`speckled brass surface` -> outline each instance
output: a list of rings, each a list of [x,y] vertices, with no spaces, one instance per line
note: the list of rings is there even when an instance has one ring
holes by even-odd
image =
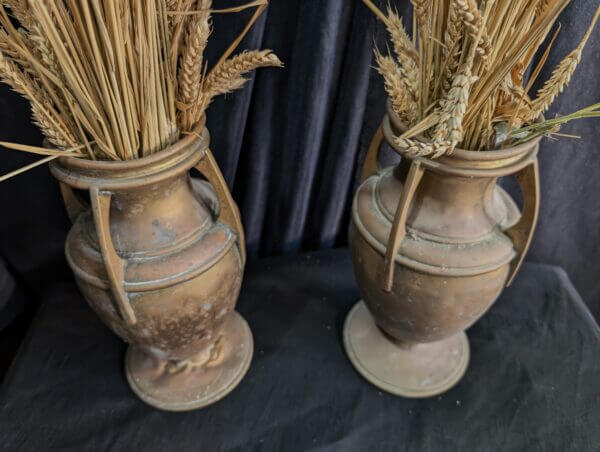
[[[235,310],[228,316],[222,328],[219,339],[209,348],[205,348],[196,356],[183,361],[173,361],[165,363],[156,353],[149,352],[147,348],[134,346],[128,348],[125,365],[127,379],[132,389],[142,400],[155,407],[174,411],[185,411],[200,408],[216,402],[226,396],[242,379],[249,367],[252,358],[253,338],[247,323]]]
[[[374,384],[387,391],[410,397],[433,395],[449,388],[463,375],[465,360],[440,359],[435,353],[428,355],[427,350],[450,350],[450,343],[484,314],[517,272],[533,235],[539,204],[539,179],[537,167],[538,141],[502,151],[476,152],[456,150],[453,155],[434,160],[426,158],[403,158],[399,165],[375,173],[377,148],[384,138],[394,148],[393,136],[402,133],[403,128],[394,112],[388,109],[388,113],[371,146],[363,172],[364,180],[354,198],[350,241],[356,278],[368,312],[361,309],[348,317],[345,332],[346,350],[355,367]],[[524,208],[521,216],[509,195],[496,184],[499,176],[516,175],[522,187]],[[400,344],[407,351],[386,357],[382,350],[393,350]],[[430,355],[432,363],[425,366],[421,360]],[[396,383],[389,381],[395,371],[397,375]],[[364,315],[371,315],[373,323],[366,321]],[[398,374],[397,369],[405,369],[404,375]],[[447,380],[449,374],[456,378]]]
[[[410,398],[430,397],[444,392],[456,384],[463,376],[468,366],[470,350],[466,334],[462,332],[439,341],[426,343],[416,343],[405,346],[387,337],[375,323],[364,302],[360,301],[356,304],[348,315],[344,327],[344,345],[349,357],[357,370],[363,377],[374,385],[392,394]]]
[[[199,408],[220,399],[237,385],[247,370],[252,356],[252,335],[246,323],[234,310],[241,284],[244,264],[243,235],[239,214],[208,148],[209,136],[206,128],[201,134],[188,136],[164,151],[142,159],[124,162],[106,162],[61,158],[51,166],[51,171],[61,182],[61,188],[69,214],[74,223],[66,242],[66,255],[81,290],[91,307],[112,330],[130,344],[126,362],[127,378],[135,392],[146,402],[158,408],[177,411]],[[189,169],[197,167],[207,180],[189,178]],[[86,190],[90,193],[91,208],[79,195],[74,189]]]

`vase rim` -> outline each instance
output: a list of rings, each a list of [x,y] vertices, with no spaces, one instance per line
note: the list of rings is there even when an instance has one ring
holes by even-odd
[[[117,171],[121,169],[130,170],[137,168],[142,168],[149,165],[153,165],[168,159],[191,145],[196,140],[206,140],[208,137],[208,131],[204,125],[186,133],[186,135],[159,151],[147,156],[130,160],[93,160],[85,158],[69,157],[61,157],[57,159],[61,165],[74,169],[97,170],[106,170]]]
[[[452,154],[444,156],[438,160],[451,159],[473,161],[499,161],[512,158],[529,152],[538,145],[542,138],[541,136],[534,139],[518,145],[497,150],[477,151],[455,148]],[[408,126],[403,122],[393,108],[391,103],[388,99],[387,106],[387,114],[394,127],[402,131],[408,130]]]
[[[175,175],[185,172],[194,166],[200,161],[209,145],[210,135],[207,129],[203,125],[164,149],[149,156],[137,159],[118,161],[102,161],[70,157],[62,157],[50,163],[51,173],[59,180],[77,189],[87,189],[94,186],[106,189],[124,189],[133,188],[159,182]]]

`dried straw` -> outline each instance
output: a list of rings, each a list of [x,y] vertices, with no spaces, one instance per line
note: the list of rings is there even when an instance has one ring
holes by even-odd
[[[564,88],[568,85],[581,59],[582,53],[585,46],[588,41],[600,15],[600,7],[594,15],[592,22],[578,46],[568,55],[562,60],[553,72],[551,77],[537,93],[537,96],[533,104],[529,119],[532,120],[537,118],[542,114],[547,111],[558,95],[563,92]]]
[[[204,85],[204,91],[207,97],[207,101],[218,95],[228,93],[241,87],[246,81],[243,75],[257,68],[270,66],[277,67],[282,67],[282,63],[276,55],[270,50],[263,50],[261,51],[246,51],[239,54],[226,61],[208,75]]]
[[[558,31],[554,32],[551,42],[542,53],[538,63],[533,65],[533,60],[540,47],[552,31],[553,25],[571,0],[412,0],[414,14],[413,35],[411,39],[404,28],[401,19],[391,6],[385,14],[370,0],[362,0],[385,25],[391,40],[394,56],[384,56],[375,48],[375,60],[393,107],[403,121],[409,125],[409,130],[396,140],[397,145],[405,147],[408,154],[436,156],[451,152],[456,147],[475,150],[485,150],[496,145],[510,145],[515,139],[499,142],[495,132],[499,123],[510,130],[556,132],[555,125],[528,127],[544,113],[569,82],[600,15],[600,6],[579,45],[557,66],[552,75],[535,97],[531,98],[528,93],[541,71]],[[424,136],[430,142],[414,141],[416,135]],[[566,119],[575,119],[582,116],[567,114]]]
[[[210,16],[211,0],[200,0],[198,5],[201,10],[201,12],[190,19],[187,27],[184,50],[180,59],[179,84],[179,103],[178,107],[181,112],[180,120],[180,124],[183,130],[187,131],[191,131],[198,119],[195,106],[199,101],[201,89],[201,82],[203,66],[203,54],[207,44],[210,33]]]
[[[124,160],[140,158],[162,150],[184,133],[191,131],[203,120],[206,108],[214,96],[239,88],[243,83],[242,75],[259,67],[273,66],[280,67],[283,63],[270,51],[248,52],[229,58],[249,29],[266,6],[268,0],[258,0],[219,12],[234,12],[250,7],[258,7],[252,19],[208,74],[203,55],[210,35],[211,0],[120,0],[101,2],[66,0],[43,1],[5,0],[0,3],[0,78],[31,103],[33,119],[55,149],[49,157],[66,154],[95,159]],[[11,145],[11,149],[27,152],[41,153],[37,147]],[[13,18],[21,24],[15,28]]]

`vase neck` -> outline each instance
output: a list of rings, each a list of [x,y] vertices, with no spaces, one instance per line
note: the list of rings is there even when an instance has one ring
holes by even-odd
[[[427,169],[416,191],[407,220],[407,228],[432,240],[466,242],[486,236],[497,227],[497,217],[494,213],[493,195],[497,177],[463,177],[454,175],[440,174]],[[380,186],[380,198],[386,209],[394,213],[410,167],[410,161],[404,159],[393,171],[390,178],[382,178]]]
[[[173,177],[156,184],[135,189],[113,190],[110,214],[111,233],[115,247],[121,254],[129,254],[153,252],[176,246],[201,234],[212,226],[213,218],[206,204],[200,200],[189,175],[185,173]]]

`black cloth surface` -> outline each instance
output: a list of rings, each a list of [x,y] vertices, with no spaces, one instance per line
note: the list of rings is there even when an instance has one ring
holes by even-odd
[[[25,298],[20,291],[12,274],[8,271],[2,258],[0,258],[0,333],[3,329],[3,328],[13,321],[18,314],[21,313],[26,303]]]
[[[373,45],[387,49],[385,28],[359,0],[272,0],[239,49],[271,48],[285,64],[284,69],[260,68],[243,90],[217,99],[209,108],[207,123],[212,135],[212,148],[239,205],[245,225],[249,256],[268,256],[345,245],[352,196],[356,188],[357,175],[371,137],[383,117],[386,98],[381,77],[373,68]],[[542,200],[539,224],[529,259],[565,268],[593,312],[600,318],[600,261],[597,251],[600,247],[600,204],[598,200],[600,163],[597,150],[600,134],[597,118],[564,127],[563,132],[581,135],[581,140],[544,140],[541,155]],[[68,222],[60,201],[57,184],[43,167],[0,185],[0,202],[4,210],[0,222],[0,253],[24,289],[36,301],[52,282],[71,278],[62,256]],[[600,85],[597,81],[600,64],[600,33],[597,29],[590,39],[569,87],[553,106],[548,116],[568,113],[600,100]],[[599,0],[573,0],[560,18],[562,28],[539,79],[545,81],[557,63],[575,47],[588,25]],[[0,90],[0,140],[40,145],[42,136],[30,122],[28,105],[3,84]],[[253,11],[236,14],[216,14],[207,53],[207,61],[212,64],[243,27]],[[0,174],[29,163],[38,157],[1,149]],[[409,29],[412,22],[410,0],[392,0]],[[222,7],[240,5],[248,0],[227,0]],[[384,10],[389,0],[374,0]]]
[[[463,380],[446,394],[426,400],[408,400],[383,393],[362,379],[347,360],[341,341],[344,318],[359,296],[352,273],[349,252],[342,249],[252,262],[248,267],[238,307],[251,326],[255,341],[255,354],[248,375],[230,395],[209,408],[187,413],[168,413],[149,408],[130,391],[123,375],[124,344],[98,321],[73,285],[56,286],[47,296],[0,393],[0,446],[4,450],[70,450],[333,451],[578,451],[596,451],[600,445],[600,330],[563,271],[555,267],[526,264],[515,282],[484,317],[468,331],[471,347],[471,363]]]

